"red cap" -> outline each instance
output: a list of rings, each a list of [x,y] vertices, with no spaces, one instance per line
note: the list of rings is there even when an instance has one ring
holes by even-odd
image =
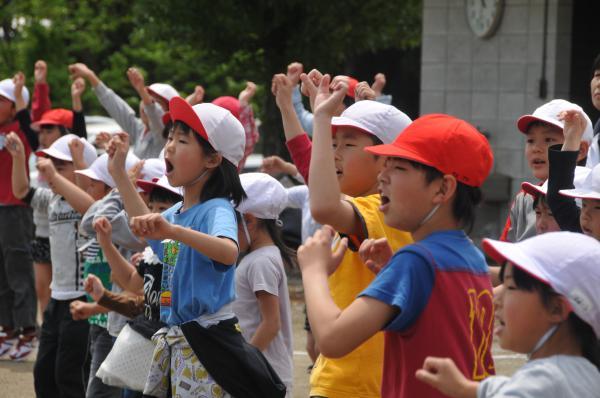
[[[239,100],[233,97],[229,96],[221,96],[212,101],[212,103],[228,110],[239,120],[240,118],[240,107]]]
[[[481,186],[491,171],[493,164],[493,156],[491,148],[486,138],[472,125],[460,119],[445,114],[431,114],[419,118],[412,122],[391,144],[366,147],[365,150],[374,154],[392,157],[398,157],[424,164],[435,168],[445,174],[454,175],[459,182],[475,187]]]
[[[208,142],[208,135],[200,119],[190,104],[181,97],[173,97],[169,102],[169,111],[172,122],[179,121],[183,122],[199,134],[204,139]]]
[[[169,112],[165,112],[161,117],[163,125],[166,126],[170,121],[171,123],[171,116]]]
[[[61,108],[57,108],[45,112],[40,120],[36,122],[31,124],[32,129],[38,131],[42,125],[57,125],[62,126],[71,130],[73,126],[73,111]]]
[[[348,86],[348,90],[346,95],[352,98],[355,98],[355,89],[358,83],[359,83],[358,80],[355,79],[351,77],[348,77],[348,82],[347,80]]]

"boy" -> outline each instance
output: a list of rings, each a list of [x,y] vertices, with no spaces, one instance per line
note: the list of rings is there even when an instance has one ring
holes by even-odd
[[[333,238],[333,231],[328,226],[316,233],[298,252],[310,322],[319,347],[324,355],[337,358],[346,355],[380,330],[385,329],[385,357],[381,395],[385,398],[424,397],[443,397],[437,391],[415,379],[415,372],[428,354],[443,353],[455,359],[461,372],[470,379],[480,380],[494,372],[491,350],[493,322],[492,289],[484,256],[473,244],[462,229],[470,229],[474,221],[475,208],[481,199],[480,187],[492,168],[492,152],[485,138],[474,127],[463,121],[447,115],[427,115],[416,120],[399,135],[392,144],[367,147],[366,152],[386,157],[385,166],[378,177],[382,211],[387,225],[396,229],[410,232],[415,242],[402,248],[392,258],[392,250],[384,239],[366,241],[360,248],[361,256],[373,269],[381,269],[374,281],[348,306],[341,311],[330,296],[327,283],[327,270],[336,266],[341,253],[332,254],[329,248]],[[328,100],[317,106],[316,115],[333,101]]]
[[[363,101],[356,103],[344,111],[340,117],[330,120],[340,106],[347,89],[346,81],[338,80],[335,100],[328,109],[315,110],[312,151],[303,158],[297,155],[308,152],[298,148],[297,142],[306,142],[310,151],[310,143],[298,128],[293,127],[297,122],[286,91],[291,91],[291,85],[284,80],[277,90],[277,101],[282,113],[288,146],[299,170],[307,170],[305,162],[310,162],[309,174],[304,178],[308,181],[311,213],[315,220],[322,224],[331,224],[341,237],[347,236],[352,250],[347,252],[339,268],[330,270],[329,283],[335,303],[343,309],[372,281],[375,275],[363,265],[357,251],[362,241],[369,238],[388,238],[395,250],[412,241],[407,233],[391,229],[384,225],[382,213],[378,210],[380,199],[376,189],[377,175],[383,166],[383,159],[366,153],[361,149],[366,146],[381,143],[390,143],[411,121],[406,115],[393,107],[372,101]],[[311,396],[334,397],[358,396],[363,397],[379,397],[380,392],[383,357],[383,335],[377,334],[344,358],[332,359],[322,355],[317,360],[311,374]],[[313,93],[317,90],[312,81],[302,74],[302,80]],[[332,143],[332,126],[336,144]],[[347,239],[342,239],[342,247]]]
[[[563,111],[574,109],[582,110],[578,105],[559,99],[555,99],[539,107],[530,115],[524,115],[518,119],[517,124],[519,131],[526,135],[525,156],[527,163],[535,178],[542,182],[548,178],[548,147],[557,144],[561,144],[564,140],[563,132],[564,124],[557,116]],[[535,215],[533,209],[533,198],[523,192],[519,192],[513,202],[503,231],[500,240],[513,242],[517,242],[535,235]],[[586,158],[589,146],[592,139],[592,128],[591,121],[585,116],[589,122],[579,149],[578,162]]]

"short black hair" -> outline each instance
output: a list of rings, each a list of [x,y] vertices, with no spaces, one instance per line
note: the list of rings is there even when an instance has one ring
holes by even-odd
[[[50,128],[56,127],[59,129],[61,136],[63,136],[71,133],[71,131],[66,127],[62,125],[48,124],[43,124],[45,125],[41,125],[40,128]]]
[[[247,196],[241,184],[237,168],[233,163],[223,157],[220,164],[213,172],[205,184],[200,197],[201,202],[216,198],[225,198],[233,202],[236,207]],[[175,121],[173,125],[172,130],[180,129],[185,134],[189,134],[193,135],[200,145],[205,156],[210,156],[218,153],[208,141],[204,140],[201,136],[185,123],[180,121]]]
[[[592,65],[591,74],[592,78],[595,75],[596,71],[600,70],[600,54],[598,54],[594,60]]]
[[[463,229],[469,234],[472,230],[475,222],[476,210],[477,206],[481,203],[483,196],[481,188],[469,186],[461,182],[457,181],[457,186],[454,200],[452,206],[453,217],[460,222]],[[408,160],[409,162],[416,170],[422,170],[425,174],[425,179],[427,184],[431,184],[435,180],[443,177],[444,173],[433,167],[417,162]]]
[[[155,186],[151,191],[149,196],[149,200],[153,202],[164,202],[172,204],[178,203],[182,200],[182,196],[161,187]]]

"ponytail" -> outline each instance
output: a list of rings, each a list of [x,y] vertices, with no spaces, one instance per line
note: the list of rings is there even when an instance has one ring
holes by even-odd
[[[569,315],[568,322],[570,327],[580,344],[583,357],[590,361],[593,364],[600,370],[600,342],[591,326],[574,313],[573,312]]]
[[[274,244],[279,250],[281,254],[285,267],[289,270],[295,268],[295,263],[293,259],[296,257],[296,252],[285,244],[282,237],[281,228],[277,224],[276,220],[268,219],[261,219],[261,221],[265,227]]]

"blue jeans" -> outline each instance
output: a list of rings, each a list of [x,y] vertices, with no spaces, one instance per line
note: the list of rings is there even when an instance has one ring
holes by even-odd
[[[114,341],[112,337],[108,333],[107,329],[96,325],[90,325],[89,334],[89,338],[88,355],[91,359],[89,379],[86,394],[86,398],[121,398],[121,388],[109,386],[103,383],[101,379],[96,377],[96,373],[102,363],[105,359],[112,348]]]

